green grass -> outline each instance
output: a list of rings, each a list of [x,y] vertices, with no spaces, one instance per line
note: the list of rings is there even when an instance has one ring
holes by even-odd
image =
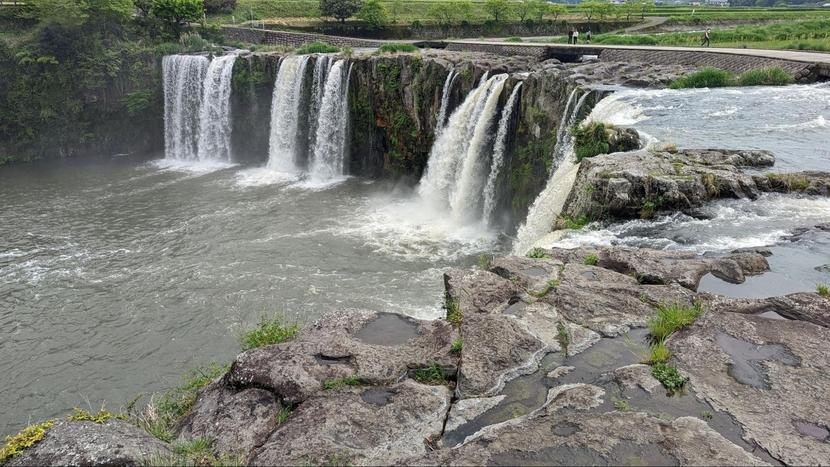
[[[701,419],[708,421],[712,419],[713,417],[713,415],[711,411],[706,410],[701,412]]]
[[[54,425],[54,420],[48,420],[41,423],[28,426],[15,435],[5,437],[5,443],[0,451],[0,465],[4,464],[11,459],[20,455],[26,449],[33,446],[43,440],[47,433]]]
[[[606,129],[606,124],[599,122],[592,122],[585,125],[577,125],[570,130],[574,138],[574,144],[577,161],[596,156],[596,155],[608,153],[610,146]]]
[[[90,421],[99,424],[105,423],[112,419],[123,419],[127,416],[119,414],[114,414],[103,409],[99,410],[96,414],[76,407],[73,409],[73,413],[67,416],[67,420],[72,421]]]
[[[333,390],[349,386],[357,386],[361,385],[360,379],[355,376],[351,376],[349,377],[339,378],[335,379],[331,379],[324,382],[323,387],[326,390]]]
[[[384,44],[377,49],[379,53],[407,53],[418,52],[419,48],[411,44],[401,43],[392,43],[390,44]]]
[[[507,42],[514,42],[518,43],[523,42],[523,39],[520,37],[513,36],[506,39],[504,40]]]
[[[547,258],[548,256],[544,249],[542,248],[535,247],[530,250],[526,255],[529,258],[536,259],[540,259]]]
[[[782,173],[770,173],[765,174],[773,187],[780,187],[784,188],[788,191],[805,191],[810,185],[810,181],[806,176],[798,174]]]
[[[662,304],[658,306],[657,314],[648,321],[648,327],[653,341],[658,342],[663,342],[670,335],[680,329],[692,323],[701,314],[702,310],[700,305],[688,306],[676,303],[672,304]]]
[[[426,384],[445,384],[447,380],[441,367],[438,363],[434,363],[426,368],[422,368],[414,370],[413,378],[417,381]]]
[[[590,254],[585,257],[583,263],[586,265],[592,266],[596,266],[598,263],[599,259],[597,255],[595,254]]]
[[[557,324],[557,340],[562,348],[565,355],[567,355],[569,346],[571,342],[571,337],[569,332],[567,328],[564,323],[560,321]]]
[[[332,45],[320,42],[314,42],[296,49],[295,52],[297,55],[301,55],[319,53],[333,53],[340,52],[340,48]]]
[[[457,327],[461,325],[463,317],[459,304],[457,300],[447,295],[445,298],[445,303],[444,307],[446,311],[446,318],[449,322]]]
[[[672,393],[679,391],[688,381],[688,378],[682,376],[675,367],[665,363],[658,363],[653,365],[651,373],[654,378],[661,382],[668,391]]]
[[[794,81],[793,76],[781,68],[775,67],[770,68],[761,68],[748,71],[742,74],[738,77],[737,81],[740,86],[778,86],[790,84]]]
[[[480,254],[477,258],[477,265],[480,269],[485,270],[489,269],[493,259],[493,256],[489,254]]]
[[[277,424],[281,424],[287,421],[290,417],[293,412],[292,408],[288,406],[282,405],[279,409],[277,413]]]
[[[275,316],[270,318],[263,316],[260,320],[256,327],[243,333],[240,337],[240,344],[243,351],[279,343],[284,342],[294,337],[299,330],[299,325],[295,323],[289,324],[285,324],[283,318]]]
[[[560,279],[554,279],[547,281],[547,282],[542,290],[528,290],[528,294],[529,294],[537,298],[541,298],[547,295],[550,291],[554,290],[558,287],[560,283]]]
[[[457,354],[462,352],[463,348],[463,340],[459,338],[454,341],[453,342],[451,348],[451,352]]]
[[[154,395],[140,413],[134,415],[132,421],[137,425],[162,441],[169,442],[173,440],[173,428],[177,422],[189,413],[196,401],[198,396],[202,389],[228,370],[230,366],[213,363],[206,367],[192,370],[183,377],[179,386],[173,388],[159,396]]]
[[[578,230],[583,228],[590,222],[588,217],[585,215],[577,217],[573,217],[569,216],[560,217],[557,223],[560,227],[560,228]]]
[[[622,399],[618,399],[614,401],[614,406],[617,411],[621,411],[622,412],[631,410],[631,407],[628,401]]]
[[[657,342],[650,345],[649,352],[649,357],[648,364],[664,363],[668,361],[671,357],[671,353],[666,346],[664,342]]]
[[[830,298],[830,287],[826,284],[820,283],[822,284],[817,284],[816,289],[818,294],[823,297],[828,298]]]
[[[185,441],[181,441],[172,445],[172,455],[154,456],[147,460],[145,467],[180,466],[240,466],[245,465],[244,460],[240,457],[227,454],[218,457],[214,454],[213,441],[204,437],[198,437]]]
[[[692,73],[682,77],[674,81],[670,84],[670,89],[703,88],[710,88],[731,86],[734,81],[733,75],[727,71],[711,67],[707,67],[697,72]]]

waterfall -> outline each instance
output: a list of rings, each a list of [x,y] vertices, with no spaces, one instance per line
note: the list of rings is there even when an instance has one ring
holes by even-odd
[[[286,57],[282,60],[276,78],[272,97],[270,129],[268,168],[281,172],[292,173],[296,171],[301,148],[298,139],[298,132],[303,85],[308,55]]]
[[[200,125],[198,149],[198,161],[230,162],[230,135],[231,131],[230,106],[231,81],[232,71],[236,58],[235,53],[213,58],[208,67],[204,81],[202,103],[200,113]]]
[[[346,70],[347,60],[337,60],[332,66],[326,79],[322,98],[320,102],[313,156],[310,169],[312,179],[319,181],[327,181],[345,174],[345,151],[348,120],[348,88],[351,66]]]
[[[507,78],[506,73],[489,78],[485,77],[452,114],[445,128],[438,136],[430,152],[427,168],[418,188],[419,195],[437,208],[451,209],[454,220],[466,222],[481,216],[481,194],[484,186],[491,145],[491,129],[497,109],[498,100]]]
[[[320,106],[324,93],[327,74],[333,62],[328,55],[320,55],[316,57],[311,88],[311,95],[309,101],[308,114],[308,154],[313,155],[319,116]]]
[[[209,61],[205,56],[178,55],[168,55],[163,58],[162,65],[164,100],[165,154],[166,159],[191,160],[197,159],[198,149],[199,121],[199,112],[202,102],[202,87]]]
[[[436,134],[443,130],[446,118],[446,114],[448,109],[450,96],[453,85],[456,79],[459,75],[454,70],[450,70],[449,74],[448,74],[443,87],[441,104],[439,113],[436,120]]]
[[[490,173],[487,179],[484,191],[484,198],[483,221],[485,225],[489,225],[496,206],[496,200],[497,190],[496,183],[500,174],[504,161],[504,156],[507,140],[507,136],[513,111],[517,100],[522,83],[518,83],[514,88],[502,112],[495,141]]]
[[[572,135],[566,130],[576,124],[582,106],[591,92],[589,91],[580,97],[572,109],[568,108],[572,101],[575,94],[572,92],[562,117],[558,133],[563,135],[557,141],[552,155],[553,159],[554,169],[543,191],[539,194],[530,208],[525,223],[518,229],[516,242],[513,247],[513,253],[521,255],[531,248],[535,242],[551,230],[554,222],[561,212],[574,183],[579,166],[574,153],[574,143]]]

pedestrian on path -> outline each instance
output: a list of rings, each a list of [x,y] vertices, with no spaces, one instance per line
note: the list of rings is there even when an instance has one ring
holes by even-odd
[[[568,33],[568,43],[569,45],[572,44],[573,39],[574,35],[574,31],[573,27],[570,27]]]
[[[591,43],[592,35],[592,33],[590,27],[587,31],[586,36],[586,43],[589,44]]]
[[[701,42],[701,47],[706,46],[704,47],[709,47],[710,43],[710,30],[711,29],[707,28],[704,34],[702,44]]]
[[[574,44],[578,44],[578,39],[579,33],[578,29],[575,29],[574,32]]]

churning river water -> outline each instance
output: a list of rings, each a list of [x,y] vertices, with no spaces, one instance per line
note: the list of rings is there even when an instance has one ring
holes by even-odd
[[[304,324],[335,308],[354,307],[401,312],[425,319],[442,316],[442,270],[456,265],[470,266],[480,252],[507,251],[510,239],[476,225],[461,227],[417,202],[412,188],[353,178],[329,185],[315,186],[273,176],[265,169],[226,165],[183,167],[128,157],[24,165],[0,169],[0,433],[10,433],[29,422],[60,414],[72,406],[117,408],[137,395],[171,387],[186,370],[212,361],[227,362],[239,352],[236,335],[266,314],[281,313]],[[600,103],[597,111],[619,124],[630,125],[661,141],[683,146],[772,149],[778,158],[775,170],[830,169],[830,87],[796,86],[776,89],[762,88],[686,91],[626,91]],[[768,196],[756,202],[728,201],[710,206],[708,220],[681,216],[596,227],[558,239],[560,246],[615,243],[705,251],[722,251],[743,246],[777,245],[771,277],[795,282],[776,291],[810,290],[816,281],[830,278],[819,266],[830,262],[830,238],[818,236],[787,240],[793,229],[830,221],[830,199]]]

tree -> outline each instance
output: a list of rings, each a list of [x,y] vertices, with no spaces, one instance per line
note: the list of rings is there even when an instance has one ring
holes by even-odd
[[[343,22],[348,18],[360,11],[362,4],[361,0],[320,0],[320,11],[322,16],[329,17],[333,17]]]
[[[203,0],[153,0],[152,11],[153,16],[167,22],[171,27],[177,38],[180,34],[182,29],[188,22],[197,21],[201,19],[204,13],[204,7]]]
[[[593,0],[581,3],[582,8],[587,20],[590,21],[593,17],[598,17],[602,18],[609,13],[610,9],[610,4],[600,1]]]
[[[514,4],[514,10],[516,14],[521,22],[525,22],[528,17],[532,14],[535,8],[534,0],[520,0]]]
[[[567,9],[564,5],[557,3],[553,4],[548,4],[547,11],[549,15],[553,16],[553,20],[556,21],[560,15],[564,14]]]
[[[533,13],[532,13],[538,22],[541,22],[546,14],[548,13],[552,4],[551,4],[544,0],[530,0],[533,7]]]
[[[469,18],[472,6],[470,2],[466,1],[445,1],[435,2],[428,11],[427,15],[432,18],[440,25],[446,27],[460,22]]]
[[[511,8],[510,2],[509,4],[507,0],[486,0],[484,6],[485,11],[490,15],[495,22],[500,22],[505,19],[510,14]]]
[[[371,29],[380,29],[387,25],[389,21],[388,13],[383,5],[379,0],[366,0],[363,4],[357,16],[362,20],[368,24]]]

